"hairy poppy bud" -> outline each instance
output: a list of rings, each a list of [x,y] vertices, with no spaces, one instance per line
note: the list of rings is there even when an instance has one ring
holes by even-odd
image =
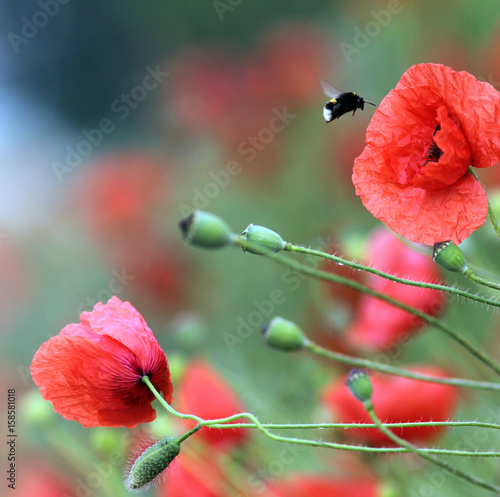
[[[370,378],[367,372],[356,369],[352,369],[349,374],[346,380],[346,384],[352,393],[356,398],[362,402],[370,401],[373,391],[373,389]]]
[[[294,351],[303,349],[307,346],[308,342],[301,329],[294,323],[279,317],[275,317],[266,325],[262,329],[264,340],[269,346],[286,351]]]
[[[274,252],[278,252],[284,249],[286,244],[279,234],[265,227],[250,224],[241,234],[240,237],[244,242],[249,242],[255,245],[260,245],[265,248]],[[249,247],[243,242],[243,251],[259,255],[263,252],[253,247]]]
[[[168,436],[148,448],[137,458],[132,467],[125,483],[126,487],[130,490],[135,490],[141,488],[149,483],[156,477],[163,472],[180,452],[180,447],[175,438]]]
[[[456,244],[451,241],[445,241],[434,244],[433,260],[442,267],[450,271],[457,272],[462,274],[466,272],[468,268],[466,260],[464,255],[460,248]]]
[[[216,249],[224,247],[230,244],[234,238],[234,234],[226,222],[219,217],[207,212],[201,211],[195,211],[184,219],[180,221],[179,226],[183,234],[185,240],[191,245],[211,249]]]

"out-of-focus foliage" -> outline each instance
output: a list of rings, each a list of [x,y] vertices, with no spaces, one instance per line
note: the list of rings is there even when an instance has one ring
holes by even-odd
[[[83,2],[54,0],[45,2],[10,1],[3,7],[0,49],[0,177],[0,337],[2,408],[7,400],[7,388],[17,389],[19,443],[17,459],[19,489],[27,488],[26,474],[38,475],[47,496],[80,495],[128,495],[120,480],[126,458],[145,439],[183,431],[182,425],[162,413],[155,422],[131,434],[125,430],[86,429],[51,412],[37,396],[28,368],[37,347],[98,302],[114,296],[131,301],[147,321],[170,360],[175,392],[193,358],[203,358],[226,382],[247,410],[270,422],[334,420],[319,397],[325,386],[344,376],[346,369],[301,353],[287,354],[264,347],[259,328],[276,315],[298,322],[308,335],[336,350],[353,353],[344,335],[356,318],[356,297],[336,287],[331,291],[261,257],[228,248],[217,253],[183,245],[176,223],[193,209],[205,209],[222,217],[239,233],[251,222],[277,231],[286,241],[324,248],[369,263],[369,231],[381,226],[356,199],[350,177],[354,158],[363,151],[365,131],[373,111],[370,105],[325,126],[320,78],[378,104],[410,65],[421,62],[439,62],[470,73],[500,89],[500,6],[497,1],[355,1],[274,2],[241,0],[165,2]],[[254,434],[232,453],[219,453],[193,438],[182,457],[178,480],[201,490],[195,495],[264,495],[263,480],[271,483],[309,472],[365,482],[374,496],[382,484],[395,487],[397,495],[463,495],[462,483],[443,473],[433,480],[434,468],[394,456],[380,462],[338,452],[286,447]],[[458,377],[487,378],[484,370],[439,332],[429,328],[390,349],[365,355],[394,365],[433,364]],[[449,298],[442,318],[498,358],[498,318],[491,310]],[[470,262],[499,277],[500,271],[499,242],[485,225],[461,245]],[[493,394],[462,391],[455,418],[498,421],[500,414]],[[473,429],[470,433],[449,430],[437,443],[453,448],[488,450],[497,446],[498,436],[489,431],[487,439]],[[489,480],[496,471],[494,459],[467,461],[467,469]],[[480,172],[489,194],[500,186],[500,173],[493,169]],[[344,434],[309,432],[302,436],[339,440]],[[146,495],[163,495],[153,487]]]

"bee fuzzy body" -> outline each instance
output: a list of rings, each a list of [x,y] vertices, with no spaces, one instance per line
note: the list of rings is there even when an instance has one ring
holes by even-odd
[[[327,123],[339,118],[343,115],[351,111],[353,116],[358,108],[364,110],[365,103],[376,106],[375,104],[366,101],[354,92],[341,92],[327,82],[325,81],[321,81],[325,94],[331,98],[324,107],[323,112],[323,117]]]
[[[355,93],[350,92],[340,94],[337,98],[329,100],[325,106],[323,114],[327,122],[337,119],[346,113],[353,111],[353,116],[358,108],[364,111],[364,99],[360,97]]]

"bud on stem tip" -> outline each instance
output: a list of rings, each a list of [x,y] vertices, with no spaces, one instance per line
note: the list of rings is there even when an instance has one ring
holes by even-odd
[[[448,241],[439,242],[434,245],[433,258],[434,262],[435,262],[447,270],[464,274],[468,268],[466,260],[464,255],[460,248],[450,240]]]
[[[296,351],[305,348],[309,343],[302,331],[296,324],[280,317],[275,317],[266,325],[264,325],[262,329],[264,340],[269,346],[286,351]]]
[[[247,242],[253,245],[257,245],[274,252],[278,252],[285,249],[286,243],[279,234],[265,227],[249,224],[240,235],[240,239],[243,241],[242,246],[244,252],[248,252],[259,255],[263,255],[263,252],[258,250],[256,247],[248,246]]]
[[[360,370],[356,369],[352,369],[349,374],[346,380],[346,385],[350,390],[353,395],[360,401],[365,403],[371,400],[373,389],[370,378],[367,372]]]
[[[153,445],[147,448],[137,459],[134,463],[130,471],[125,484],[129,490],[136,490],[142,488],[163,472],[180,452],[180,446],[174,437],[169,436],[162,439]]]
[[[194,246],[211,249],[215,249],[222,248],[232,243],[235,235],[225,221],[219,217],[203,211],[194,211],[192,214],[180,221],[179,226],[187,243]]]

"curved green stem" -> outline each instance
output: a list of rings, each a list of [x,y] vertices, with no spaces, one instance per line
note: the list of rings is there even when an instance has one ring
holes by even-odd
[[[481,277],[477,275],[469,268],[463,274],[472,281],[479,284],[496,290],[500,290],[500,284],[491,281]]]
[[[288,244],[286,250],[293,252],[301,253],[323,258],[345,266],[379,276],[388,280],[410,286],[441,291],[447,293],[456,295],[467,299],[496,307],[500,307],[500,302],[493,299],[472,294],[467,291],[445,285],[429,283],[420,281],[415,281],[402,278],[356,262],[347,260],[337,256],[322,251],[296,245]]]
[[[307,274],[315,278],[337,283],[352,288],[357,291],[361,292],[386,302],[411,314],[420,318],[445,333],[467,350],[472,355],[482,362],[495,372],[500,375],[500,365],[496,364],[491,358],[472,344],[466,338],[449,326],[433,316],[401,302],[385,294],[372,289],[362,284],[347,278],[331,273],[319,270],[313,267],[308,266],[256,244],[251,244],[247,241],[243,242],[236,238],[233,245],[248,247],[250,246],[264,255],[280,264],[288,267],[302,273]]]
[[[438,466],[456,476],[477,486],[499,493],[500,491],[500,487],[489,483],[473,475],[464,472],[455,466],[424,450],[410,443],[396,435],[382,424],[380,420],[376,415],[371,401],[366,401],[364,404],[368,414],[377,426],[379,430],[391,440],[398,445],[405,448],[416,455]]]
[[[379,363],[365,359],[352,357],[345,354],[331,351],[318,345],[313,342],[309,341],[306,347],[306,349],[318,355],[338,362],[356,367],[369,369],[392,375],[396,375],[412,379],[429,382],[445,384],[454,386],[484,390],[500,391],[500,383],[495,383],[478,381],[455,378],[447,378],[437,377],[407,370]]]
[[[486,196],[488,204],[488,215],[493,226],[494,230],[499,238],[500,238],[500,226],[497,219],[495,214],[488,197]],[[469,171],[479,183],[480,183],[484,191],[484,187],[476,174],[474,170],[470,165],[469,167]]]
[[[299,423],[294,425],[264,424],[259,421],[256,416],[250,413],[239,413],[221,419],[205,420],[197,416],[179,413],[166,402],[152,384],[146,375],[142,380],[166,409],[173,415],[182,419],[191,419],[199,422],[196,426],[177,440],[178,444],[195,433],[204,426],[219,429],[252,428],[257,429],[266,436],[274,441],[324,448],[371,453],[398,453],[411,452],[406,448],[390,448],[370,447],[344,444],[281,436],[273,433],[268,429],[293,429],[330,428],[334,427],[353,428],[357,427],[370,428],[379,427],[376,423],[372,425],[366,424],[320,424],[316,425]],[[430,454],[437,454],[468,457],[500,457],[500,452],[479,452],[429,448],[421,450]],[[389,427],[414,426],[436,426],[440,425],[459,426],[479,426],[474,422],[453,422],[448,423],[398,423],[390,424]],[[232,423],[243,418],[249,419],[252,423]],[[488,427],[500,428],[497,424],[482,423]]]
[[[156,398],[168,412],[179,418],[184,419],[190,419],[195,421],[201,424],[205,421],[203,419],[197,416],[188,414],[184,414],[177,411],[170,405],[168,403],[159,393],[151,382],[148,376],[142,376],[142,382],[144,382],[152,392]]]
[[[377,428],[377,424],[363,423],[302,423],[298,424],[288,423],[284,424],[276,423],[261,423],[265,428],[278,430],[317,429],[321,430],[326,429],[372,428]],[[490,423],[473,421],[452,421],[434,422],[431,421],[427,422],[396,422],[384,423],[385,427],[392,428],[419,427],[467,427],[500,429],[500,425],[494,423]],[[257,428],[253,423],[231,423],[230,427],[226,425],[211,424],[211,428]]]

